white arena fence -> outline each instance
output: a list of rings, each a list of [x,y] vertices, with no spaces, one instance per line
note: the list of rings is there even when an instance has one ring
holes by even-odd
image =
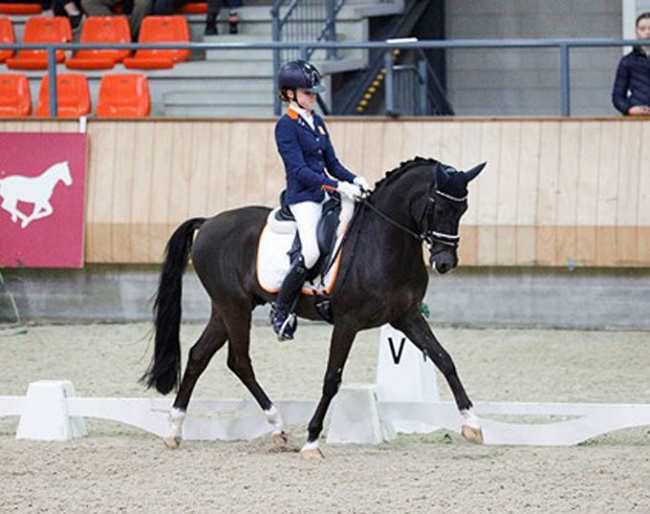
[[[377,444],[395,437],[396,433],[426,433],[441,429],[459,432],[464,421],[453,402],[440,402],[438,398],[432,366],[401,334],[390,328],[383,328],[376,384],[344,385],[332,404],[327,435],[327,443]],[[64,440],[87,435],[85,418],[94,418],[127,424],[160,437],[168,436],[170,431],[168,415],[171,404],[170,398],[76,398],[73,384],[65,380],[45,380],[31,383],[26,396],[0,396],[0,416],[20,416],[16,437],[20,439],[41,440]],[[484,445],[527,445],[558,446],[575,445],[602,434],[623,429],[650,425],[650,404],[519,403],[476,402],[474,409],[482,424]],[[250,440],[269,434],[272,429],[254,400],[198,400],[191,401],[183,427],[183,440]],[[307,425],[317,405],[317,401],[278,401],[277,405],[287,425]]]

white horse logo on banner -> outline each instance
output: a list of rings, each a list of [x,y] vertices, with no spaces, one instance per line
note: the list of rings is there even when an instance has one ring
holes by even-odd
[[[54,211],[50,203],[50,199],[57,183],[61,181],[67,186],[73,184],[68,162],[64,161],[51,166],[39,176],[32,177],[13,175],[0,179],[0,196],[3,200],[0,207],[10,213],[12,222],[21,221],[21,228],[25,228],[33,221],[51,215]],[[27,215],[19,210],[17,206],[19,201],[34,204],[32,214]]]

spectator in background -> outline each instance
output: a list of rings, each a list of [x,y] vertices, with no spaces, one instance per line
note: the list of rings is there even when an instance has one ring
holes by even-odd
[[[205,35],[218,35],[217,24],[217,20],[224,3],[224,0],[207,0],[208,8],[206,22]],[[242,0],[225,0],[226,5],[231,9],[228,15],[229,30],[230,34],[237,34],[239,21],[237,12],[235,9],[242,6]]]
[[[69,19],[73,30],[75,30],[79,27],[83,17],[80,0],[0,0],[0,4],[5,3],[11,3],[32,4],[41,5],[43,11],[48,11],[52,10],[55,16],[67,16]]]
[[[53,5],[53,9],[55,16],[66,16],[69,18],[72,29],[77,30],[82,22],[83,16],[81,9],[81,0],[54,0]]]
[[[152,9],[152,0],[81,0],[81,5],[88,16],[109,16],[115,14],[114,10],[118,5],[122,6],[124,14],[128,15],[131,34],[133,42],[137,42],[140,28],[142,21],[145,16],[149,15]]]
[[[207,0],[208,6],[205,33],[205,35],[218,35],[217,23],[218,17],[224,3],[224,0]],[[174,10],[190,2],[186,0],[154,0],[153,5],[152,14],[157,15],[174,15]],[[229,31],[230,34],[237,34],[239,21],[237,12],[234,9],[242,6],[242,0],[225,0],[226,5],[231,9],[228,15]]]
[[[621,58],[616,74],[612,95],[612,101],[617,110],[624,115],[650,115],[650,12],[645,12],[637,17],[636,24],[636,38],[640,40],[648,40],[649,45],[635,46],[631,52]]]

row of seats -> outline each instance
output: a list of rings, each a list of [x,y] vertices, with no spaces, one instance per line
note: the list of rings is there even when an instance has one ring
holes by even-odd
[[[0,14],[25,15],[32,15],[42,13],[42,6],[39,4],[34,4],[15,2],[17,3],[0,3]],[[198,1],[194,2],[189,2],[175,9],[174,12],[181,14],[203,14],[207,13],[207,2]]]
[[[170,69],[177,63],[188,60],[190,54],[189,50],[166,49],[162,50],[137,50],[133,57],[130,50],[98,49],[96,50],[79,50],[74,57],[66,59],[64,50],[56,51],[56,59],[59,64],[65,62],[66,67],[77,70],[98,70],[111,69],[119,62],[129,69]],[[138,43],[190,42],[190,33],[186,18],[182,16],[149,16],[144,18],[140,30]],[[92,44],[113,43],[131,43],[128,21],[125,16],[107,16],[105,17],[88,17],[84,23],[80,37],[80,43]],[[64,43],[73,41],[72,31],[68,17],[32,17],[26,21],[22,43]],[[0,50],[0,63],[5,62],[8,68],[21,70],[32,69],[47,69],[47,50],[20,50],[14,58],[14,50]],[[0,43],[15,43],[15,37],[11,21],[5,17],[0,17]]]
[[[101,80],[95,113],[97,117],[112,117],[117,118],[150,116],[151,104],[149,90],[146,76],[141,74],[113,74],[104,76]],[[75,118],[89,115],[91,111],[91,101],[87,78],[84,74],[57,74],[57,108],[59,117]],[[28,80],[24,74],[0,74],[0,117],[21,117],[30,116],[32,109],[32,103]],[[49,77],[47,75],[42,78],[35,116],[50,117]]]

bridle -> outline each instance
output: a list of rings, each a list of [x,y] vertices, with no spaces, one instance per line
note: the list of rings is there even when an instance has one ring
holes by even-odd
[[[425,242],[430,251],[435,244],[437,244],[453,248],[457,248],[461,237],[457,234],[449,234],[433,230],[434,218],[436,199],[441,198],[454,202],[461,203],[467,201],[467,196],[461,198],[450,195],[437,189],[437,183],[434,181],[428,193],[427,203],[421,218],[420,226],[423,228],[420,233],[415,232],[407,227],[391,218],[376,207],[370,202],[370,198],[367,196],[360,202],[389,223],[406,233],[420,242]]]

